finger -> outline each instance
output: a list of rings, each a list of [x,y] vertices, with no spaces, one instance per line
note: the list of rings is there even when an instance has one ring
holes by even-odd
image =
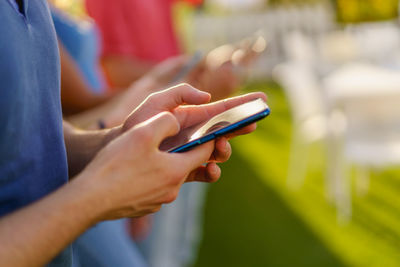
[[[207,66],[210,70],[214,70],[218,68],[223,64],[231,59],[232,55],[235,51],[235,47],[234,46],[230,44],[226,44],[218,47],[209,52],[207,56],[206,57],[206,62]]]
[[[173,114],[169,112],[162,112],[156,115],[142,123],[133,128],[140,128],[142,135],[142,140],[136,140],[139,142],[143,142],[149,139],[153,143],[158,147],[161,142],[168,137],[175,135],[179,132],[180,126],[177,120]]]
[[[180,166],[183,170],[187,170],[187,174],[191,171],[198,168],[199,167],[203,164],[209,161],[210,158],[214,150],[215,144],[215,140],[208,142],[186,152],[180,153],[172,153],[171,157],[172,156],[176,162],[179,162]]]
[[[159,108],[168,110],[172,110],[177,107],[183,104],[187,104],[194,105],[204,104],[209,102],[211,97],[208,93],[196,89],[188,84],[179,84],[179,85],[172,87],[154,94],[151,97],[151,102],[157,104]]]
[[[228,141],[225,137],[221,137],[223,138],[218,138],[215,143],[215,148],[213,153],[210,159],[210,161],[215,162],[223,162],[227,161],[230,157],[232,152],[231,147]]]
[[[209,163],[205,166],[202,166],[198,168],[191,172],[185,181],[186,182],[191,182],[195,181],[200,182],[206,182],[211,183],[215,182],[220,178],[221,174],[221,170],[217,164],[215,163]]]
[[[174,113],[183,128],[205,121],[220,113],[225,111],[238,105],[246,103],[257,98],[261,98],[266,102],[267,97],[264,93],[260,92],[256,92],[227,99],[204,105],[198,106],[188,106],[182,107],[175,111]]]
[[[262,92],[254,92],[256,93],[251,93],[239,96],[226,99],[215,102],[208,105],[206,105],[207,109],[207,113],[208,112],[210,116],[214,116],[222,112],[232,108],[239,105],[243,104],[255,99],[260,98],[264,100],[265,101],[267,100],[267,96]]]

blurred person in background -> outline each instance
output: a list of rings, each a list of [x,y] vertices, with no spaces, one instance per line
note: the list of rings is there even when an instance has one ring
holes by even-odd
[[[105,1],[87,0],[86,3],[87,12],[96,22],[101,32],[103,46],[102,49],[102,62],[105,69],[112,84],[118,87],[125,87],[148,71],[157,63],[169,58],[182,54],[182,52],[173,25],[172,10],[173,0],[157,1],[152,0],[146,1],[119,0],[111,2]]]
[[[97,128],[97,122],[101,117],[109,128],[118,125],[124,117],[146,97],[151,93],[166,87],[186,61],[185,57],[179,57],[173,58],[160,64],[149,72],[139,82],[131,84],[124,92],[112,92],[108,87],[104,74],[100,65],[99,54],[101,46],[101,42],[96,25],[88,18],[76,18],[68,15],[64,12],[53,7],[51,12],[60,43],[60,50],[62,69],[62,96],[63,112],[75,125],[85,128]],[[77,114],[78,112],[80,116],[72,116]],[[90,110],[90,112],[82,113]]]
[[[212,91],[213,99],[217,100],[227,97],[232,91],[238,87],[239,79],[235,74],[230,57],[234,52],[220,56],[216,53],[209,53],[206,59],[200,60],[198,64],[193,66],[184,76],[178,76],[188,62],[190,56],[179,56],[169,57],[165,61],[153,63],[152,71],[147,71],[137,83],[130,83],[125,87],[129,90],[123,89],[124,93],[116,92],[109,89],[106,73],[100,65],[99,53],[103,46],[97,25],[85,17],[71,17],[62,12],[53,9],[53,18],[61,44],[60,49],[63,74],[62,79],[62,94],[63,112],[75,125],[86,128],[96,128],[100,117],[104,120],[107,127],[117,126],[129,111],[148,95],[158,89],[180,82],[186,82],[193,84],[205,91]],[[209,64],[210,58],[219,58],[220,65]]]
[[[163,1],[153,0],[142,1],[138,0],[117,0],[113,1],[85,0],[88,14],[94,19],[100,30],[102,41],[101,61],[111,86],[118,88],[123,88],[128,86],[149,70],[156,64],[169,58],[183,54],[184,52],[179,43],[179,39],[174,28],[172,13],[173,4],[179,0],[167,0]],[[240,80],[236,73],[230,58],[217,67],[211,69],[205,60],[200,62],[194,72],[196,77],[194,85],[212,94],[213,100],[221,99],[231,94],[238,88]],[[201,0],[184,0],[195,5],[201,4]]]

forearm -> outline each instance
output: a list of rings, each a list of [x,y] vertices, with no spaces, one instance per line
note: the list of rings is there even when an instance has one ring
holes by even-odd
[[[72,116],[66,117],[66,120],[75,126],[84,129],[99,129],[99,120],[103,122],[105,127],[109,128],[122,124],[126,118],[136,107],[140,105],[142,101],[152,93],[157,92],[162,86],[152,77],[145,77],[135,82],[123,92],[115,96],[108,102],[86,111]]]
[[[101,149],[117,136],[120,134],[121,129],[118,127],[108,129],[93,131],[86,131],[77,129],[72,126],[64,121],[64,136],[67,153],[68,164],[69,172],[69,176],[72,177],[76,175],[83,170],[88,163],[92,160],[97,153]]]
[[[87,129],[92,130],[99,129],[99,124],[97,123],[101,120],[104,121],[104,119],[112,110],[112,109],[116,108],[115,103],[112,98],[111,100],[106,103],[103,104],[96,107],[77,114],[70,116],[66,117],[65,119],[73,125],[82,129]]]
[[[80,181],[75,181],[64,186],[55,192],[34,203],[11,214],[0,218],[0,266],[42,266],[50,261],[63,249],[81,234],[85,229],[98,222],[101,213],[100,208],[105,205],[95,202],[94,194],[89,193],[91,190]]]
[[[63,109],[63,114],[69,115],[84,111],[90,109],[108,101],[114,94],[107,91],[106,93],[100,94],[93,93],[93,89],[89,87],[82,77],[82,73],[80,72],[78,67],[74,61],[68,53],[60,42],[59,47],[60,47],[61,69],[62,72],[61,77],[61,97]]]
[[[114,95],[114,93],[95,94],[90,92],[86,92],[79,90],[79,87],[75,87],[79,93],[76,93],[72,90],[67,89],[64,82],[61,89],[61,97],[63,112],[63,114],[69,116],[90,110],[99,106],[109,101]]]

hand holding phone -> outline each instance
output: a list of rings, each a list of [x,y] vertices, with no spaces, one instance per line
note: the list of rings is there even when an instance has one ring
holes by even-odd
[[[199,123],[181,131],[177,136],[169,138],[162,143],[161,148],[171,153],[176,152],[184,152],[194,148],[199,145],[203,144],[216,138],[231,133],[264,118],[270,114],[270,110],[266,103],[260,98],[259,98],[234,107],[216,115],[208,120]]]

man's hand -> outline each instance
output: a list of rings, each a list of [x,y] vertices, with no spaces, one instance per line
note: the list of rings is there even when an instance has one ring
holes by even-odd
[[[87,194],[91,195],[96,207],[96,211],[99,220],[141,216],[159,210],[162,204],[172,202],[177,197],[180,187],[192,171],[196,169],[209,159],[215,145],[211,142],[186,153],[168,153],[159,150],[159,146],[164,139],[179,132],[180,126],[176,117],[171,112],[163,112],[128,129],[119,137],[112,141],[102,150],[98,154],[88,166],[71,184],[85,189]]]
[[[186,84],[182,84],[151,95],[136,109],[131,114],[124,123],[122,129],[124,131],[145,120],[161,112],[167,111],[172,113],[177,118],[181,131],[194,125],[207,120],[220,113],[233,107],[247,102],[253,99],[260,98],[267,99],[264,93],[253,93],[220,101],[205,105],[200,105],[207,103],[210,99],[210,95],[194,88]],[[220,176],[220,170],[216,163],[220,162],[224,162],[230,158],[231,150],[228,140],[235,136],[249,133],[255,130],[256,125],[255,123],[230,134],[229,136],[220,138],[216,140],[214,150],[206,166],[202,166],[192,172],[188,177],[187,181],[194,181],[192,180],[212,182],[217,180]]]
[[[40,266],[45,264],[86,229],[101,220],[125,217],[135,217],[157,211],[163,203],[172,202],[177,196],[181,185],[188,181],[215,181],[220,176],[220,171],[215,162],[228,160],[231,151],[227,139],[235,135],[254,131],[255,124],[246,127],[228,137],[201,145],[190,151],[183,153],[170,153],[159,150],[160,145],[166,138],[176,135],[182,128],[187,127],[232,107],[258,97],[266,98],[264,94],[256,93],[206,105],[180,106],[184,103],[197,104],[209,101],[209,96],[187,85],[182,85],[153,95],[133,112],[122,127],[95,134],[77,133],[72,129],[67,131],[68,151],[69,157],[75,158],[77,149],[85,150],[80,157],[88,159],[96,155],[89,165],[74,179],[51,194],[11,214],[4,216],[0,219],[0,265],[9,266]],[[108,144],[97,153],[98,149],[108,142]],[[201,165],[209,161],[206,167]],[[118,136],[111,141],[111,136]]]

